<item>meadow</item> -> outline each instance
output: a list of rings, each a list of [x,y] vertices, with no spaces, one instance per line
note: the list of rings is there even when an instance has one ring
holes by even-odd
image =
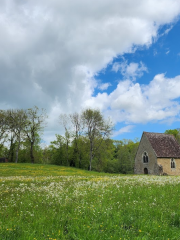
[[[176,177],[172,176],[126,175],[104,174],[85,171],[73,168],[62,167],[50,165],[39,165],[2,163],[0,166],[0,240],[94,240],[143,239],[176,240],[180,239],[180,176]]]

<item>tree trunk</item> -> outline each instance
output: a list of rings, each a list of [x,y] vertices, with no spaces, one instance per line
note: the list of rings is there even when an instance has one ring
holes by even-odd
[[[19,162],[18,161],[18,154],[20,146],[20,140],[19,138],[18,145],[16,151],[16,158],[15,163]]]
[[[79,166],[80,169],[81,167],[81,159],[80,152],[78,146],[77,138],[75,138],[75,151],[78,158]]]
[[[32,141],[31,143],[30,155],[31,157],[31,163],[34,164],[34,158],[33,151],[33,147],[34,143]]]
[[[92,161],[93,155],[92,154],[93,148],[93,144],[91,140],[90,143],[90,158],[89,171],[93,170],[92,169]]]
[[[13,140],[12,136],[11,135],[10,143],[10,147],[8,153],[8,157],[7,157],[9,161],[13,162],[11,161],[13,161],[14,152],[14,148],[13,143],[14,145]]]
[[[79,168],[81,168],[81,158],[80,154],[78,154],[79,160]]]
[[[69,166],[69,156],[68,149],[69,145],[68,147],[68,140],[66,143],[66,152],[67,162],[67,166]]]

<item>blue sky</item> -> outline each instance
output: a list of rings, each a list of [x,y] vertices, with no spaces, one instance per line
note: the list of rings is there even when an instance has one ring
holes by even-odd
[[[55,139],[55,134],[63,134],[64,130],[59,123],[59,114],[68,114],[81,111],[86,108],[98,108],[106,117],[110,117],[116,127],[113,137],[115,139],[131,139],[140,138],[143,131],[158,132],[163,132],[168,129],[179,128],[180,106],[180,19],[180,0],[174,0],[102,0],[93,0],[89,1],[79,0],[50,0],[29,0],[23,1],[1,0],[0,19],[0,109],[30,108],[34,106],[46,109],[48,118],[43,137],[44,143],[48,144]]]

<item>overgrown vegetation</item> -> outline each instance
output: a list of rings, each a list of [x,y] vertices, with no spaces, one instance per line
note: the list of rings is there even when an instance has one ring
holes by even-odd
[[[86,171],[78,169],[48,165],[12,164],[8,163],[0,165],[0,170],[1,174],[0,181],[0,239],[5,240],[67,240],[77,240],[81,239],[92,240],[120,239],[125,240],[129,239],[164,240],[176,240],[180,238],[180,216],[179,205],[180,183],[180,177],[166,176],[143,176],[104,174]]]

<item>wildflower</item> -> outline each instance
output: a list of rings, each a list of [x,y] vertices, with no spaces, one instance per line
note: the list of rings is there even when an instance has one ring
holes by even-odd
[[[139,232],[141,232],[143,231],[139,229]]]

